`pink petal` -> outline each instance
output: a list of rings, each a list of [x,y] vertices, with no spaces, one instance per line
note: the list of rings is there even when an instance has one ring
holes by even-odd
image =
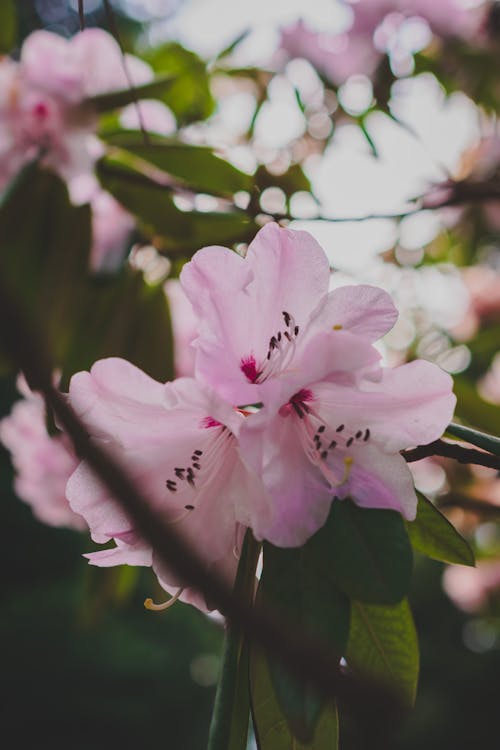
[[[393,327],[398,317],[398,313],[390,296],[380,288],[368,285],[355,285],[341,287],[330,292],[326,301],[320,304],[311,322],[312,329],[328,329],[338,327],[363,337],[371,341],[375,341],[383,336]]]

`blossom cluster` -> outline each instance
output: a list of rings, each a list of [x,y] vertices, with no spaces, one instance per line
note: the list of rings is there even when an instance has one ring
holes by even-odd
[[[325,252],[309,234],[269,224],[259,231],[244,257],[224,247],[203,247],[183,269],[180,281],[198,319],[198,336],[195,342],[195,377],[183,377],[162,385],[128,362],[114,357],[96,362],[89,372],[78,372],[71,380],[68,399],[92,437],[128,469],[156,510],[202,555],[207,568],[214,568],[229,581],[234,579],[242,536],[248,527],[256,538],[285,548],[303,545],[324,524],[332,504],[349,496],[361,507],[394,509],[411,521],[417,510],[412,478],[400,450],[439,438],[452,417],[455,402],[450,376],[431,363],[419,360],[391,369],[384,367],[374,343],[392,327],[398,315],[390,297],[381,289],[367,285],[347,286],[329,292],[330,267]],[[94,565],[105,566],[124,564],[152,566],[163,588],[203,608],[204,602],[160,562],[132,523],[83,460],[70,477],[65,493],[73,510],[86,519],[95,543],[114,541],[116,546],[87,555]]]
[[[0,192],[22,167],[37,158],[46,166],[54,170],[67,182],[72,200],[76,203],[91,203],[93,219],[93,242],[91,264],[94,270],[114,270],[120,263],[124,244],[134,225],[133,217],[121,207],[110,194],[101,189],[94,174],[95,163],[104,152],[104,146],[97,136],[98,112],[92,103],[92,98],[110,92],[129,88],[132,83],[137,86],[151,82],[155,76],[152,68],[141,59],[131,55],[123,55],[115,39],[101,29],[88,29],[67,40],[49,31],[35,31],[27,37],[22,47],[19,62],[7,57],[0,59]],[[120,116],[122,126],[133,129],[139,127],[139,120],[151,131],[167,134],[175,127],[175,121],[168,107],[157,101],[147,100],[126,106]]]

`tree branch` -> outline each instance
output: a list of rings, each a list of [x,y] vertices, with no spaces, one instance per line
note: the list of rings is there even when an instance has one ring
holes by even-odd
[[[419,446],[413,449],[400,451],[407,462],[414,462],[430,456],[440,456],[454,459],[460,463],[480,465],[495,469],[500,471],[500,456],[496,456],[476,449],[467,448],[455,443],[451,443],[441,440],[437,440],[427,445]]]

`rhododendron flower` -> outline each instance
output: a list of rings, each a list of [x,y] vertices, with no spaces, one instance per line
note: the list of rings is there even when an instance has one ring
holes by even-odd
[[[238,550],[245,527],[253,523],[254,516],[266,517],[268,512],[264,490],[258,478],[245,467],[239,455],[238,434],[245,417],[192,379],[181,379],[165,385],[160,384],[126,361],[113,358],[96,362],[90,372],[77,373],[70,382],[69,401],[86,426],[91,437],[111,452],[137,482],[154,507],[203,557],[208,568],[216,568],[231,583],[236,571]],[[86,519],[95,542],[102,543],[114,539],[116,547],[87,555],[91,563],[102,566],[124,564],[152,566],[164,588],[172,593],[184,587],[184,582],[163,566],[147,543],[142,540],[129,519],[83,461],[68,482],[67,496],[73,509]],[[187,588],[181,595],[182,599],[204,606],[200,598]]]
[[[22,47],[19,64],[7,58],[0,61],[0,157],[0,187],[6,184],[21,167],[30,160],[40,156],[45,164],[55,170],[66,180],[91,172],[101,148],[96,137],[97,113],[83,104],[87,98],[111,91],[129,87],[129,77],[137,85],[153,80],[153,71],[147,64],[137,58],[127,55],[124,61],[119,47],[113,37],[99,29],[88,29],[67,40],[49,31],[37,31],[28,36]]]
[[[415,518],[416,500],[411,475],[399,451],[415,444],[430,442],[441,435],[452,416],[455,400],[450,376],[431,363],[418,361],[391,370],[379,366],[379,355],[371,343],[391,329],[398,315],[387,293],[366,285],[342,287],[328,294],[329,266],[323,250],[307,233],[290,231],[271,223],[263,228],[250,246],[245,259],[224,248],[211,247],[200,250],[183,270],[181,281],[200,319],[200,333],[197,344],[197,376],[205,379],[226,398],[237,404],[262,403],[264,408],[243,423],[240,433],[241,449],[246,461],[262,476],[272,502],[269,526],[265,520],[252,526],[255,535],[281,546],[299,546],[324,524],[333,498],[351,497],[360,506],[397,509],[408,519]]]
[[[49,525],[81,529],[85,529],[86,525],[82,517],[71,510],[65,495],[65,488],[68,479],[78,464],[78,460],[74,453],[69,440],[64,434],[49,435],[46,426],[46,413],[43,399],[39,394],[31,392],[24,380],[21,376],[18,380],[18,388],[24,397],[15,403],[10,415],[0,421],[0,439],[10,453],[16,473],[14,487],[18,497],[30,505],[35,516],[41,521]]]
[[[195,361],[195,351],[193,343],[197,336],[198,328],[198,321],[191,304],[177,279],[167,279],[164,285],[164,290],[168,299],[174,337],[174,360],[176,376],[181,377],[194,375]]]

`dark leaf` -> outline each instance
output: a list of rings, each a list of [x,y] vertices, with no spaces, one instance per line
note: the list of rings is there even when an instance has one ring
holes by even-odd
[[[349,627],[349,600],[335,588],[328,579],[318,574],[312,563],[311,548],[315,543],[313,539],[308,545],[299,549],[280,549],[268,544],[264,544],[264,564],[258,596],[259,604],[286,622],[290,622],[307,638],[318,641],[340,658],[346,647]],[[306,683],[300,682],[269,655],[268,659],[271,676],[277,699],[293,734],[303,742],[309,742],[314,735],[314,730],[324,703],[324,697]]]
[[[412,570],[412,551],[403,519],[397,511],[362,508],[355,505],[350,499],[334,500],[327,522],[314,537],[313,553],[318,571],[351,598],[374,604],[393,604],[401,601],[408,591]]]
[[[270,675],[268,663],[262,652],[252,647],[250,659],[250,676],[252,715],[258,750],[338,750],[338,718],[335,706],[327,705],[323,710],[317,722],[313,739],[304,745],[294,737],[277,701]]]
[[[441,512],[424,496],[418,493],[418,507],[415,521],[407,523],[407,528],[410,541],[414,549],[422,554],[434,559],[446,562],[471,566],[475,565],[474,555],[468,543],[456,530]]]
[[[208,147],[196,146],[157,136],[149,136],[149,141],[146,145],[141,132],[123,132],[107,136],[107,142],[123,149],[146,161],[195,190],[212,194],[230,197],[239,191],[249,191],[252,186],[252,178],[218,157]]]
[[[176,80],[175,75],[165,75],[145,84],[94,96],[86,100],[85,103],[100,112],[107,112],[111,110],[123,107],[127,105],[143,99],[155,99],[164,100],[166,93],[174,84]]]
[[[408,602],[404,600],[398,604],[391,606],[378,606],[368,605],[361,602],[352,602],[351,625],[346,659],[350,667],[392,689],[396,690],[403,702],[409,706],[413,705],[416,693],[419,667],[419,655],[417,635]]]

